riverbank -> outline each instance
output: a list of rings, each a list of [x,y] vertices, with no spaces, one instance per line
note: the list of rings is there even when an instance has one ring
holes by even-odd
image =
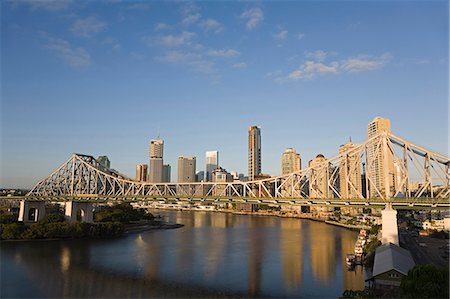
[[[319,217],[315,217],[312,213],[304,213],[300,214],[289,212],[269,211],[259,211],[255,212],[245,211],[238,211],[230,209],[217,209],[203,208],[175,207],[149,207],[149,209],[161,210],[176,211],[193,211],[223,213],[229,213],[237,215],[265,216],[275,217],[282,218],[305,219],[324,223],[352,230],[358,231],[361,229],[371,230],[371,226],[360,224],[355,225],[342,223],[336,221],[328,220],[324,218]]]

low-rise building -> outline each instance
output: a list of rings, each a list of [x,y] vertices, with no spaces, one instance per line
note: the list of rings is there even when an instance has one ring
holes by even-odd
[[[376,288],[391,287],[396,287],[400,286],[403,277],[407,276],[409,270],[413,268],[415,264],[413,259],[409,251],[394,244],[390,243],[379,246],[376,250],[373,271],[373,275],[370,280],[374,283]]]

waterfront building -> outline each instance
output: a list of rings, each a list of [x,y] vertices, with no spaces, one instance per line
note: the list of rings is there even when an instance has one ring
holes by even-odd
[[[110,168],[110,162],[109,158],[105,155],[106,156],[99,156],[97,159],[97,160],[99,163],[100,164],[99,167],[100,170],[105,171],[105,168],[108,169]]]
[[[185,182],[195,182],[196,166],[196,157],[192,156],[179,156],[178,159],[178,180],[176,180],[180,183]]]
[[[282,175],[288,174],[302,170],[301,169],[301,156],[292,148],[287,148],[282,155],[281,161],[281,165]]]
[[[309,198],[330,198],[330,194],[328,186],[329,171],[329,167],[328,163],[325,158],[323,154],[318,154],[315,158],[309,161],[309,167],[311,167],[311,172],[309,180]]]
[[[402,248],[395,244],[388,243],[380,246],[376,249],[375,253],[372,277],[370,281],[374,282],[376,288],[380,288],[384,286],[390,288],[394,286],[399,287],[403,278],[407,275],[409,270],[413,268],[415,264],[411,254],[408,250]]]
[[[388,145],[379,144],[378,140],[374,140],[368,144],[368,161],[365,169],[369,179],[369,192],[371,198],[378,198],[380,197],[389,198],[395,194],[395,190],[393,154],[388,148],[384,149],[384,147]],[[373,121],[368,124],[368,137],[369,139],[383,132],[390,132],[390,119],[382,118],[377,116]]]
[[[171,182],[171,168],[170,164],[164,164],[163,167],[163,178],[162,182],[166,183]]]
[[[352,143],[351,138],[350,138],[349,142],[345,144],[340,146],[339,151],[340,157],[341,155],[339,170],[339,191],[342,198],[362,198],[362,189],[361,172],[360,153],[358,149],[357,150],[358,145]]]
[[[147,181],[148,171],[148,165],[146,164],[137,164],[136,167],[136,181],[141,182],[145,182]]]
[[[164,141],[161,139],[154,139],[150,141],[149,151],[150,165],[149,180],[150,182],[159,183],[163,181],[163,155]]]
[[[204,179],[205,181],[210,182],[212,181],[212,174],[215,169],[219,166],[219,152],[217,151],[207,151],[206,154],[205,158],[206,164]]]
[[[233,176],[224,169],[220,167],[218,167],[213,171],[212,176],[212,182],[219,183],[224,183],[233,182]],[[214,195],[219,196],[226,196],[225,192],[227,184],[222,184],[224,185],[216,185],[214,189]]]
[[[261,136],[260,129],[256,126],[250,126],[248,132],[249,132],[248,143],[248,179],[251,181],[255,179],[253,178],[261,173]]]

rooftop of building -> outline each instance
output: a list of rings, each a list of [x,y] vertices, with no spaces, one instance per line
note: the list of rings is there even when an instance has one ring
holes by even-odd
[[[374,277],[387,272],[391,270],[395,270],[400,273],[407,275],[408,271],[413,268],[415,264],[410,252],[409,251],[394,244],[390,243],[379,246],[376,250],[373,271],[373,275]]]

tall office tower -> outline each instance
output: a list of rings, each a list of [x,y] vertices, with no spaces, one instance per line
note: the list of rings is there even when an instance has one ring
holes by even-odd
[[[166,182],[166,183],[171,181],[171,166],[169,164],[165,164],[164,166],[163,164],[163,178],[162,182]]]
[[[212,180],[212,174],[215,169],[219,166],[219,155],[218,151],[208,151],[207,150],[205,159],[206,163],[206,166],[205,181],[211,182]]]
[[[301,156],[292,148],[287,148],[282,155],[281,162],[282,175],[288,174],[302,170],[301,169]]]
[[[147,181],[148,171],[148,165],[146,164],[137,164],[136,167],[136,181],[142,182],[146,182]]]
[[[325,158],[322,154],[318,154],[313,160],[309,161],[309,167],[312,167],[311,172],[309,180],[309,198],[331,198],[328,186],[328,181],[329,165]]]
[[[360,151],[357,149],[358,145],[352,143],[351,138],[348,143],[340,146],[339,151],[341,158],[339,169],[339,180],[340,186],[339,191],[342,198],[361,198],[362,194],[361,166],[360,159]]]
[[[97,159],[97,160],[99,163],[100,164],[99,167],[100,170],[105,170],[105,168],[109,169],[110,167],[110,161],[108,157],[106,156],[99,156]]]
[[[255,176],[261,174],[261,138],[260,129],[256,126],[249,127],[248,148],[248,177],[250,181],[254,180]]]
[[[385,146],[376,139],[368,144],[368,154],[366,168],[366,174],[369,179],[369,190],[371,199],[380,197],[389,198],[395,194],[394,168],[393,155],[386,144]],[[368,137],[369,139],[379,134],[384,131],[390,132],[390,121],[391,120],[379,117],[375,117],[373,121],[368,124]]]
[[[179,156],[178,159],[178,182],[195,182],[196,166],[196,157],[190,156]]]
[[[149,153],[150,163],[150,167],[149,180],[150,182],[159,183],[163,181],[163,153],[164,141],[160,139],[154,139],[150,141]]]

